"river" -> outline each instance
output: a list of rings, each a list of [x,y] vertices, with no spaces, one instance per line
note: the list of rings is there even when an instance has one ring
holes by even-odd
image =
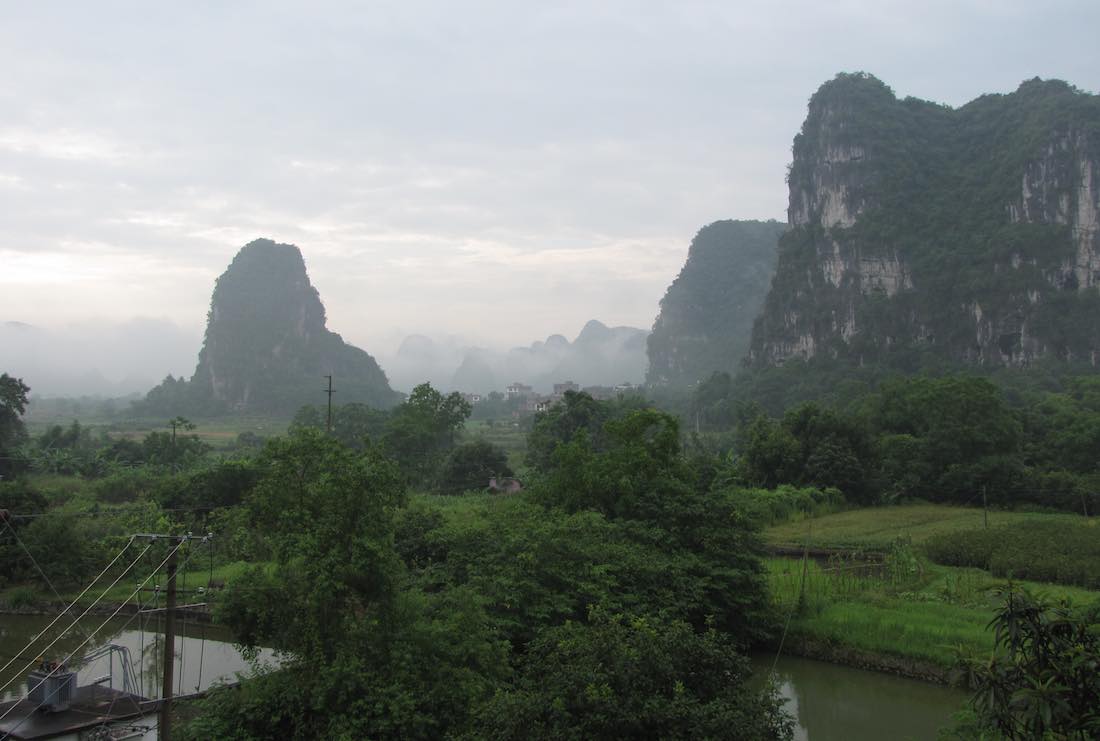
[[[784,656],[775,664],[780,693],[787,701],[787,709],[797,722],[794,741],[935,741],[939,729],[950,724],[953,714],[961,708],[967,697],[965,693],[951,688],[883,673],[842,666],[804,658]],[[774,656],[758,655],[752,658],[758,675],[765,675],[772,667]]]

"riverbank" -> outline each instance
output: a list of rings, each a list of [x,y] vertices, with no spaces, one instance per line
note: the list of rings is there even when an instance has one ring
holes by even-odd
[[[980,569],[935,565],[926,558],[920,545],[924,540],[945,533],[964,533],[983,518],[981,511],[931,505],[855,510],[769,527],[764,534],[772,553],[790,553],[765,560],[772,600],[786,627],[782,653],[946,684],[959,653],[981,655],[991,652],[994,638],[987,627],[999,602],[995,592],[1010,582]],[[1080,604],[1100,602],[1100,592],[1057,584],[1014,580],[1031,591]],[[989,516],[997,521],[1060,521],[1068,516],[1031,513],[994,513]],[[793,556],[795,534],[803,533],[805,560]]]
[[[78,605],[71,610],[72,617],[83,615],[87,611],[87,616],[104,617],[131,617],[140,613],[155,617],[163,616],[164,607],[156,608],[150,604],[140,605],[133,603],[100,603],[92,607]],[[56,602],[34,602],[16,607],[0,603],[0,615],[53,617],[57,615],[69,605]],[[214,618],[209,610],[184,607],[177,607],[175,613],[178,619],[189,622],[212,623]]]

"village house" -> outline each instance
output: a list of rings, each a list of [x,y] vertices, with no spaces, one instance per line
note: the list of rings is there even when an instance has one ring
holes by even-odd
[[[519,382],[515,382],[506,388],[506,394],[509,399],[530,397],[534,395],[534,389],[530,386]]]

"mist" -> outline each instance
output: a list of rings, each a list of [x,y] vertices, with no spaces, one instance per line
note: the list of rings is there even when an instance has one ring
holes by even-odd
[[[35,397],[82,396],[114,397],[146,392],[167,375],[190,376],[194,369],[202,337],[163,318],[139,317],[121,322],[86,321],[48,327],[13,321],[0,323],[0,365],[8,374],[25,379]]]

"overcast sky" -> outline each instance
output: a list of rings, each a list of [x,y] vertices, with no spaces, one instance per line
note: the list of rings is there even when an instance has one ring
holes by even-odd
[[[810,94],[838,71],[866,70],[899,93],[959,105],[985,92],[1010,92],[1026,77],[1057,77],[1096,92],[1100,70],[1100,2],[1012,0],[932,2],[430,2],[99,2],[7,3],[0,13],[0,319],[53,327],[167,319],[195,340],[185,364],[162,371],[191,373],[214,280],[244,243],[261,236],[298,244],[328,311],[329,327],[383,358],[409,333],[454,334],[487,345],[525,344],[557,331],[573,338],[588,318],[648,328],[697,228],[719,218],[786,218],[785,167]]]

